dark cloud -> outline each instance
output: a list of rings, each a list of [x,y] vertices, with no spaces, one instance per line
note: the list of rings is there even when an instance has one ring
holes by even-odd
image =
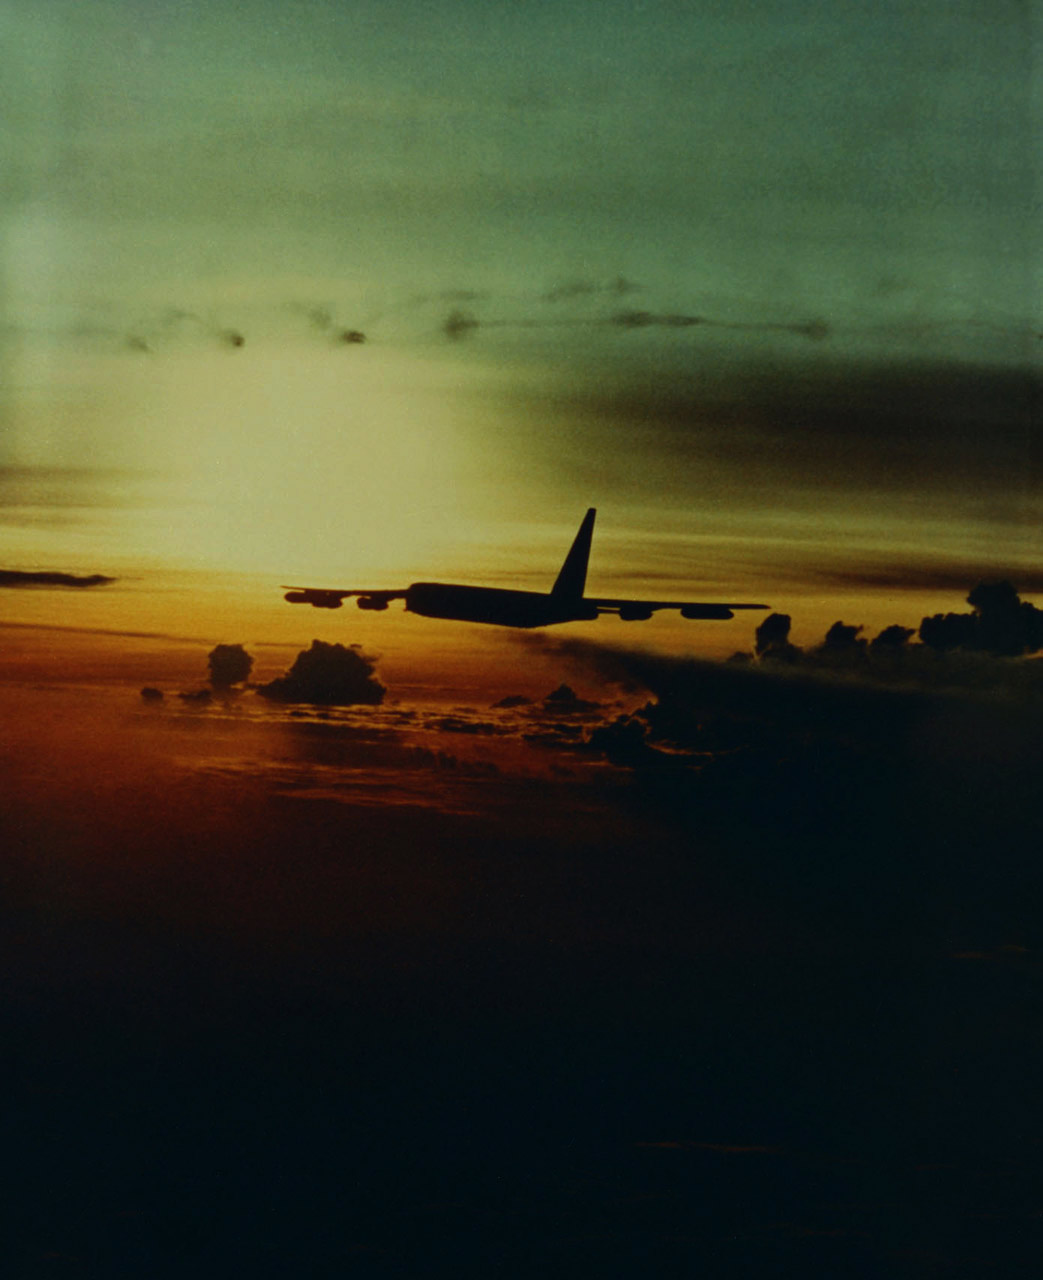
[[[501,732],[500,726],[489,722],[476,720],[457,716],[444,716],[429,722],[428,727],[447,732],[481,736],[488,735],[493,735]]]
[[[333,307],[325,303],[305,303],[295,302],[289,304],[290,310],[303,315],[313,331],[326,336],[339,345],[359,345],[365,343],[366,335],[361,329],[345,325],[337,320]]]
[[[558,715],[572,715],[589,713],[600,709],[601,703],[580,698],[570,686],[563,683],[546,696],[542,703],[543,710]]]
[[[870,650],[887,650],[892,651],[901,649],[916,632],[914,628],[908,628],[895,623],[882,629],[870,644]]]
[[[253,665],[253,659],[240,644],[219,644],[208,655],[209,680],[214,689],[228,689],[247,680]]]
[[[374,677],[375,659],[364,653],[358,645],[347,646],[314,640],[310,648],[300,653],[288,673],[259,688],[257,692],[263,697],[280,702],[303,702],[325,705],[380,704],[385,696],[386,688]]]
[[[221,324],[195,312],[176,307],[170,307],[163,314],[157,324],[159,335],[153,335],[149,340],[150,348],[169,340],[189,340],[193,337],[206,341],[216,341],[220,346],[233,350],[239,349],[245,345],[245,336],[238,328]]]
[[[721,874],[756,886],[756,895],[782,896],[793,912],[810,911],[820,925],[833,909],[888,912],[890,920],[919,917],[925,883],[937,897],[940,885],[974,906],[975,918],[982,918],[994,887],[998,899],[1015,884],[1028,902],[1038,902],[1043,892],[1034,851],[1043,841],[1036,772],[1043,743],[1043,664],[974,654],[941,655],[922,645],[889,647],[850,665],[836,660],[839,650],[822,647],[791,665],[772,662],[714,663],[566,640],[546,647],[606,683],[640,685],[652,696],[645,706],[587,732],[587,750],[630,772],[632,801],[644,818],[670,824],[699,851],[702,871],[712,877],[712,849],[723,839],[730,851]],[[846,627],[844,640],[857,643],[857,628]],[[982,851],[988,849],[988,879],[983,878]]]
[[[789,648],[789,636],[791,625],[791,617],[785,614],[773,613],[765,618],[755,630],[755,651],[758,656],[762,656],[766,653]]]
[[[470,336],[479,326],[479,321],[472,313],[459,309],[454,309],[446,318],[442,326],[443,331],[449,339],[455,341]]]
[[[967,602],[972,605],[973,612],[969,614],[937,614],[922,620],[919,633],[922,643],[938,650],[964,649],[1005,657],[1014,657],[1039,651],[1043,646],[1043,612],[1028,602],[1022,602],[1013,585],[1006,580],[978,584],[967,596]]]
[[[528,745],[540,748],[555,748],[581,746],[585,742],[583,728],[579,725],[572,723],[544,723],[539,728],[523,733],[522,738]]]
[[[212,694],[210,690],[204,688],[199,690],[182,691],[177,695],[181,700],[189,704],[198,705],[208,705],[212,699]]]
[[[867,641],[859,638],[859,634],[864,628],[860,625],[850,625],[837,620],[828,630],[819,652],[838,652],[845,653],[864,650]]]
[[[59,326],[49,332],[51,338],[70,338],[76,341],[111,347],[115,344],[135,353],[153,355],[167,349],[202,343],[214,343],[232,350],[244,347],[246,339],[241,329],[175,305],[150,314],[127,315],[126,310],[106,302],[99,302],[87,308],[87,312],[65,326]]]
[[[771,362],[754,354],[742,359],[733,355],[712,365],[706,360],[644,378],[623,367],[604,369],[587,390],[572,387],[566,408],[575,426],[577,448],[650,447],[682,475],[711,464],[732,469],[746,492],[768,487],[828,489],[908,493],[923,511],[927,495],[945,488],[944,516],[955,518],[951,481],[961,479],[979,495],[995,494],[999,519],[1008,508],[1039,507],[1043,476],[1040,466],[1038,405],[1043,401],[1043,375],[1038,369],[926,361],[896,365],[862,363],[837,356]]]
[[[542,648],[571,662],[576,669],[609,685],[649,693],[653,700],[634,714],[647,729],[649,742],[664,742],[692,752],[735,746],[751,723],[770,721],[793,735],[819,731],[848,735],[853,728],[863,741],[887,733],[886,724],[920,714],[934,698],[988,697],[1027,703],[1043,698],[1043,664],[1031,661],[1010,661],[982,651],[945,655],[926,645],[907,645],[912,630],[895,624],[881,633],[885,641],[870,646],[857,634],[862,628],[838,622],[831,630],[832,641],[807,652],[790,646],[781,637],[788,633],[781,623],[773,629],[781,644],[793,650],[791,665],[771,661],[772,649],[765,649],[760,663],[720,663],[606,646],[578,640],[543,640]],[[626,729],[632,742],[635,729]]]
[[[167,640],[182,643],[200,644],[211,643],[204,637],[194,636],[172,633],[127,630],[123,629],[84,627],[55,624],[16,622],[0,620],[0,628],[23,630],[36,630],[48,632],[64,632],[76,634],[106,636],[139,639]],[[260,642],[271,647],[280,647],[274,642]]]
[[[770,334],[775,333],[791,334],[819,341],[831,336],[830,326],[822,319],[797,322],[784,322],[768,320],[733,321],[683,313],[659,313],[647,310],[621,310],[607,316],[593,313],[541,319],[530,316],[500,316],[480,321],[471,311],[455,307],[442,324],[443,331],[450,340],[468,336],[479,329],[537,330],[547,328],[572,328],[588,331],[606,327],[627,330],[640,330],[653,328],[684,329],[703,327],[715,330]],[[606,286],[590,281],[576,281],[557,287],[543,296],[543,301],[553,303],[597,298],[610,294],[616,296],[639,287],[619,278]]]
[[[904,556],[899,560],[851,568],[816,565],[808,567],[807,573],[820,583],[842,589],[863,588],[897,590],[966,591],[967,583],[982,580],[985,565],[960,559],[942,560],[934,557],[918,560]],[[1021,590],[1030,593],[1043,593],[1043,569],[1011,566],[999,569],[998,576],[1017,582]]]
[[[62,572],[43,571],[39,572],[27,572],[11,570],[0,570],[0,587],[45,587],[86,588],[110,584],[117,579],[100,574],[78,575]]]
[[[648,740],[649,731],[647,722],[638,715],[625,715],[618,717],[610,723],[596,728],[591,732],[588,741],[591,750],[603,754],[613,764],[632,769],[680,767],[688,762],[668,756],[651,746]]]
[[[795,334],[817,341],[822,341],[831,335],[831,328],[823,319],[814,319],[800,322],[748,321],[728,321],[697,315],[678,313],[656,313],[644,310],[626,310],[615,313],[608,322],[623,329],[642,329],[652,327],[677,328],[688,328],[703,326],[717,329],[750,332],[775,332]]]

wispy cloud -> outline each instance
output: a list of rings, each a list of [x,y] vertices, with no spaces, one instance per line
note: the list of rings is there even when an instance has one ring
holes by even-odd
[[[82,575],[51,571],[20,571],[0,569],[0,587],[88,588],[114,583],[117,579],[100,574]]]

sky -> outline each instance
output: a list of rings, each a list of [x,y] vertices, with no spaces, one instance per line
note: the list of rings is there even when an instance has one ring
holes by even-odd
[[[600,508],[589,586],[601,592],[766,599],[818,633],[836,617],[879,626],[954,607],[981,576],[1009,576],[1025,594],[1043,588],[1038,423],[1041,340],[1037,149],[1039,6],[1018,2],[642,4],[487,6],[452,0],[426,4],[7,2],[0,15],[6,182],[0,195],[0,567],[104,573],[121,579],[108,604],[4,597],[15,620],[181,628],[194,610],[213,632],[221,609],[199,588],[204,576],[250,612],[250,636],[288,636],[277,584],[397,586],[430,577],[532,587],[548,586],[585,508]],[[657,618],[641,640],[723,653],[750,642],[744,630],[684,629]],[[402,620],[362,619],[358,635],[404,636]]]
[[[988,1275],[1038,1257],[1039,1074],[1041,662],[1010,658],[1043,636],[1039,107],[1040,7],[1029,0],[390,0],[0,0],[0,939],[9,1072],[0,1085],[19,1153],[10,1252],[28,1273],[271,1274],[339,1274],[346,1257],[399,1273],[508,1274],[617,1274],[631,1256],[645,1272],[740,1270],[839,1275]],[[429,579],[548,590],[586,509],[599,510],[587,587],[600,596],[764,601],[775,611],[716,622],[603,618],[534,634],[387,613],[290,607],[282,585],[391,588]],[[314,640],[359,647],[388,694],[382,704],[329,708],[204,687],[216,643],[244,645],[254,686],[279,683]],[[879,629],[954,610],[980,578],[1010,578],[1026,603],[941,624],[972,648],[870,642]],[[61,586],[61,575],[103,575],[95,587]]]

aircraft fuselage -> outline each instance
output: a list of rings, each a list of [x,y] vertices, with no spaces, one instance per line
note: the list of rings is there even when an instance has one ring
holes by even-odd
[[[558,599],[549,594],[514,590],[434,583],[414,583],[405,592],[406,611],[427,617],[526,628],[535,628],[564,622],[592,620],[598,616],[598,608],[581,599]]]

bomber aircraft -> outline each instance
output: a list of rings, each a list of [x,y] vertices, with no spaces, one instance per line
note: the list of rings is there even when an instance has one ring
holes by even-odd
[[[588,509],[550,593],[428,582],[414,583],[404,589],[368,589],[284,588],[287,602],[329,609],[340,608],[345,598],[356,597],[360,610],[386,610],[391,600],[404,599],[406,611],[427,617],[532,629],[567,622],[594,620],[601,614],[614,614],[626,621],[648,620],[658,610],[678,610],[684,619],[727,620],[734,616],[733,610],[770,608],[765,604],[658,601],[585,597],[584,592],[596,509]]]

